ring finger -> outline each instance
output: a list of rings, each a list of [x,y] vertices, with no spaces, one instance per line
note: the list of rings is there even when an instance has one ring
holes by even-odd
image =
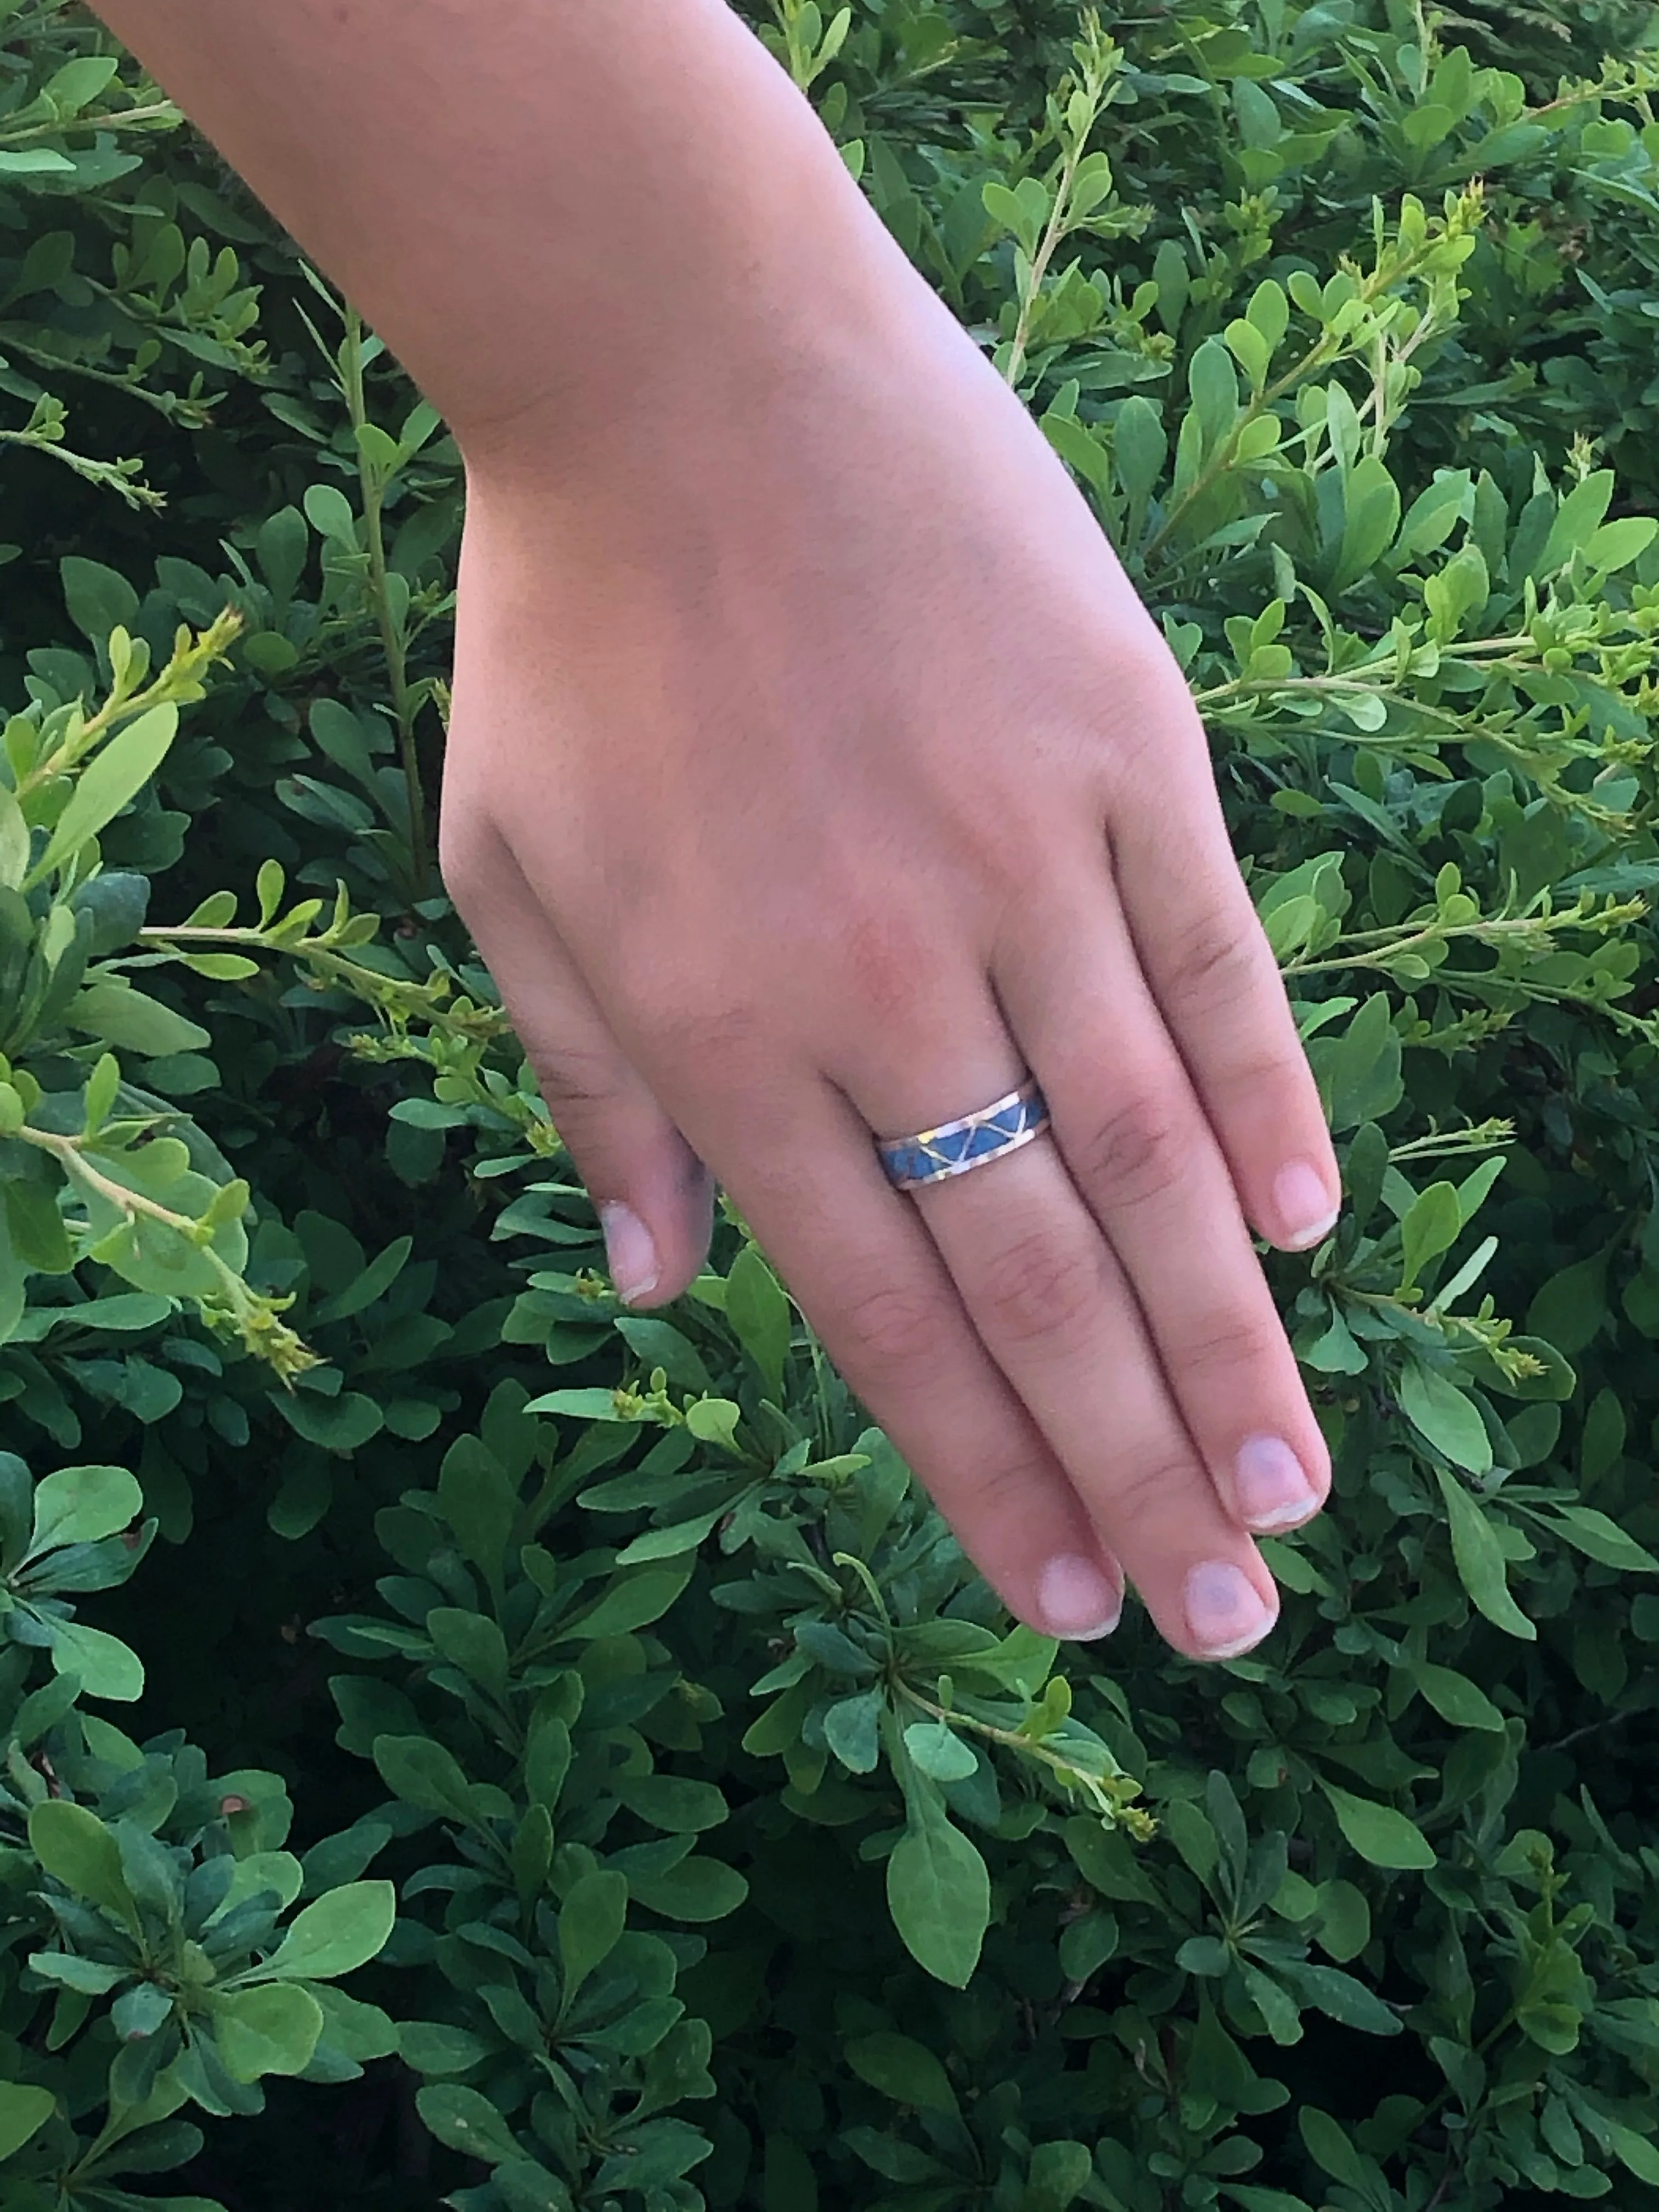
[[[1051,1138],[1042,1138],[1018,1151],[910,1193],[988,1352],[1047,1438],[1106,1545],[1122,1563],[1168,1641],[1194,1656],[1231,1656],[1257,1643],[1276,1619],[1277,1596],[1265,1563],[1222,1502],[1172,1401],[1123,1270],[1080,1197]],[[1014,1087],[1021,1074],[1011,1055],[995,1073],[988,1055],[943,1083],[935,1066],[925,1077],[935,1101],[963,1113]],[[860,1111],[884,1133],[925,1123],[914,1089],[904,1097],[854,1095]],[[986,1033],[986,1023],[963,1024],[960,1034]]]

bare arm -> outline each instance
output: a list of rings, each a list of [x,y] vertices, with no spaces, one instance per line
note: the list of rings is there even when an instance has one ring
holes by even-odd
[[[801,96],[720,0],[291,0],[279,7],[220,0],[109,0],[99,11],[397,354],[464,443],[476,448],[483,432],[539,405],[572,438],[651,394],[744,362],[746,320],[755,362],[787,337],[792,302],[817,340],[837,314],[852,331],[872,310],[878,292],[911,294],[902,262]]]

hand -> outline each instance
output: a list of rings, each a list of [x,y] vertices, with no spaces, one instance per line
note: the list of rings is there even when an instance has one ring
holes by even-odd
[[[617,1290],[641,1306],[677,1296],[705,1255],[714,1176],[726,1186],[836,1361],[1012,1609],[1049,1633],[1093,1637],[1115,1624],[1127,1573],[1174,1646],[1219,1658],[1255,1644],[1277,1613],[1273,1583],[1249,1535],[1306,1520],[1328,1490],[1328,1461],[1245,1226],[1285,1248],[1316,1243],[1334,1221],[1339,1185],[1322,1113],[1271,956],[1230,851],[1201,732],[1179,671],[1043,437],[974,346],[905,271],[878,321],[745,352],[726,382],[706,365],[574,440],[520,419],[471,462],[442,831],[444,872],[523,1036],[559,1128],[602,1212]],[[872,1142],[964,1115],[1016,1086],[1029,1066],[1050,1102],[1053,1133],[970,1173],[907,1196],[887,1184]]]

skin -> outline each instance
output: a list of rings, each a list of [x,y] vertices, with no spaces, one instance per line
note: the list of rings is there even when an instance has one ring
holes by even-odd
[[[1052,1633],[1104,1633],[1131,1580],[1169,1642],[1193,1656],[1228,1656],[1267,1632],[1277,1597],[1249,1530],[1294,1526],[1324,1501],[1329,1462],[1250,1240],[1304,1247],[1329,1229],[1340,1196],[1329,1139],[1277,974],[1228,846],[1202,733],[1180,674],[1076,489],[1020,404],[885,235],[805,102],[720,0],[285,0],[227,41],[222,0],[109,0],[101,11],[394,349],[454,429],[469,481],[441,837],[444,877],[501,988],[562,1134],[601,1211],[618,1288],[641,1307],[674,1297],[703,1261],[715,1177],[727,1188],[837,1362],[1012,1609]],[[982,1169],[908,1196],[888,1187],[871,1143],[969,1112],[1015,1086],[1029,1065],[1045,1085],[1054,1133]]]

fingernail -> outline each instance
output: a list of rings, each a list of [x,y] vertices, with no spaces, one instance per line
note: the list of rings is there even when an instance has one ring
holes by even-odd
[[[1122,1594],[1093,1562],[1082,1555],[1065,1554],[1052,1559],[1042,1571],[1038,1587],[1038,1610],[1048,1633],[1063,1639],[1082,1641],[1097,1639],[1110,1633],[1118,1625],[1122,1611]]]
[[[644,1222],[628,1206],[613,1201],[602,1203],[597,1207],[605,1242],[610,1271],[617,1294],[626,1303],[632,1303],[654,1291],[661,1271],[654,1242]]]
[[[1292,1528],[1310,1518],[1318,1508],[1318,1496],[1295,1454],[1283,1440],[1269,1434],[1250,1437],[1240,1449],[1235,1464],[1235,1486],[1241,1517],[1250,1528],[1263,1533]]]
[[[1273,1200],[1281,1227],[1281,1241],[1291,1249],[1304,1250],[1321,1242],[1334,1226],[1341,1208],[1332,1201],[1330,1187],[1324,1175],[1309,1160],[1297,1160],[1280,1169],[1273,1182]]]
[[[1226,1562],[1207,1562],[1192,1568],[1187,1578],[1184,1600],[1191,1640],[1203,1656],[1219,1660],[1238,1656],[1252,1648],[1268,1632],[1277,1617],[1277,1608],[1264,1600],[1251,1580],[1238,1566]]]

